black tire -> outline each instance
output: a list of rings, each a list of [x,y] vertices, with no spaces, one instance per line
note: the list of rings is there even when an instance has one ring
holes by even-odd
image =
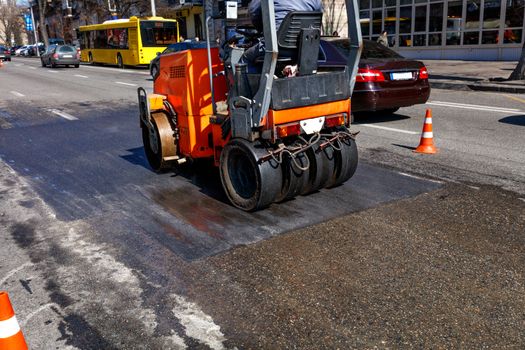
[[[41,65],[42,67],[46,67],[46,65],[43,59],[41,59]]]
[[[56,68],[58,66],[53,62],[51,62],[51,66],[52,68]]]
[[[281,166],[273,159],[260,163],[258,161],[262,156],[267,155],[267,151],[258,145],[242,139],[232,139],[224,148],[221,154],[220,163],[220,175],[223,188],[232,205],[240,209],[247,211],[255,211],[269,206],[277,197],[281,193],[282,181],[282,173]]]
[[[69,68],[69,65],[67,64],[66,63],[65,68]]]
[[[120,69],[124,68],[124,65],[122,57],[119,53],[117,56],[117,65]]]
[[[74,66],[75,68],[79,68],[80,65],[79,64],[75,64]]]
[[[89,52],[88,56],[88,60],[89,64],[94,65],[93,57],[91,52]]]

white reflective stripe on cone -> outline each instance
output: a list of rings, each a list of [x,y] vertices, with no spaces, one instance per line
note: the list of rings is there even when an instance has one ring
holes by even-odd
[[[424,132],[422,136],[424,138],[433,138],[433,132]]]
[[[9,319],[4,321],[0,321],[0,338],[8,338],[13,336],[17,334],[20,330],[20,328],[15,315],[13,317]]]
[[[432,119],[430,118],[426,118],[425,120],[425,124],[432,124]]]

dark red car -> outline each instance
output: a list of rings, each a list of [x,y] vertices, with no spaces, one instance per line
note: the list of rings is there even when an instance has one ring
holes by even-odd
[[[411,106],[417,104],[425,104],[430,94],[430,86],[428,80],[428,71],[422,62],[405,58],[385,46],[369,40],[362,40],[364,44],[354,91],[352,97],[352,112],[365,112],[382,111],[386,113],[393,113],[401,107]],[[333,40],[322,40],[319,61],[319,65],[325,67],[339,67],[346,64],[346,55],[349,49],[349,41],[345,39],[335,39]]]

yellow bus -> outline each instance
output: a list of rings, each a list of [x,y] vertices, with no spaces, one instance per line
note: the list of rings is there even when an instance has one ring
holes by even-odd
[[[178,22],[173,19],[165,19],[161,17],[153,17],[139,18],[134,16],[128,19],[108,20],[101,24],[82,26],[78,28],[77,34],[81,50],[81,61],[85,62],[118,65],[121,69],[126,65],[130,66],[149,65],[150,61],[156,57],[157,52],[161,52],[169,45],[179,41],[179,31]]]

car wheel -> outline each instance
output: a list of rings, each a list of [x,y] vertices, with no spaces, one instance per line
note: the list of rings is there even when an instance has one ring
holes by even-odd
[[[74,66],[75,68],[79,68],[79,64],[75,64]]]
[[[41,59],[41,63],[42,67],[46,67],[46,65],[43,59]]]
[[[117,63],[118,67],[122,69],[123,68],[124,68],[123,60],[120,54],[118,54],[117,57]]]
[[[159,71],[157,65],[152,65],[150,72],[151,75],[153,79],[156,79],[158,75]]]
[[[52,68],[56,68],[58,66],[53,62],[51,62],[51,66]]]

